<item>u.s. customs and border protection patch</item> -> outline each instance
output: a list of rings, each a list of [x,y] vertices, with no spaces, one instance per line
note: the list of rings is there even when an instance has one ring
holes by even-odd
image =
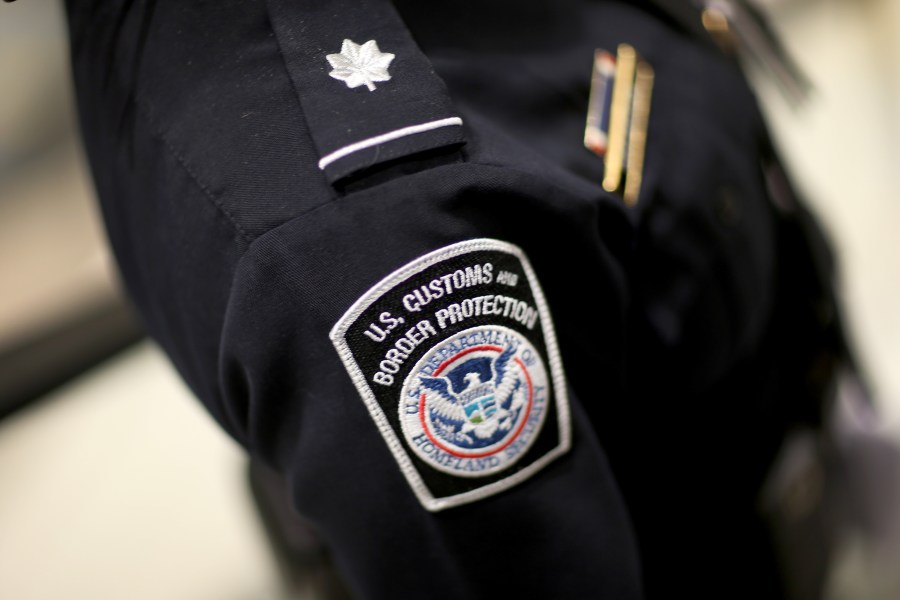
[[[380,281],[356,302],[332,329],[330,336],[371,415],[417,497],[428,510],[436,511],[491,496],[528,478],[571,446],[571,428],[563,369],[548,308],[534,272],[520,247],[493,239],[475,239],[445,247],[414,260]]]

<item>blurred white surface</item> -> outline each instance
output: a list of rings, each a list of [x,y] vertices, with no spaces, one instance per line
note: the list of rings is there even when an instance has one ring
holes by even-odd
[[[0,349],[4,349],[46,326],[49,321],[64,319],[105,298],[115,295],[117,291],[93,190],[77,137],[69,69],[66,29],[60,1],[32,0],[0,5],[0,293]]]
[[[246,485],[246,458],[242,450],[222,433],[191,395],[154,344],[145,342],[0,424],[0,598],[20,600],[161,600],[243,600],[283,598],[282,583]]]
[[[900,200],[897,177],[900,173],[900,3],[896,0],[810,0],[790,2],[770,2],[772,21],[786,46],[817,86],[808,104],[796,112],[787,107],[768,80],[758,77],[757,86],[775,136],[798,183],[832,237],[838,256],[842,292],[851,333],[877,401],[889,426],[900,434]]]

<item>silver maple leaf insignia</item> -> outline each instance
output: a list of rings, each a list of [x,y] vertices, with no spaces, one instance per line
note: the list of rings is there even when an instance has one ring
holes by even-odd
[[[342,45],[341,52],[337,54],[330,54],[325,57],[333,68],[329,75],[334,78],[345,82],[349,88],[355,88],[365,84],[369,91],[374,91],[376,88],[373,82],[389,81],[391,77],[387,70],[389,65],[394,58],[394,54],[380,52],[376,40],[370,40],[361,46],[348,39],[344,39]]]

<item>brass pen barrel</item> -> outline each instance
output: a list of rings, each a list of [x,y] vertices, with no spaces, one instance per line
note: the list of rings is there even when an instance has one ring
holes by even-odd
[[[627,140],[637,55],[634,48],[627,44],[620,44],[617,49],[616,73],[614,79],[611,110],[610,114],[609,143],[608,150],[605,156],[605,172],[602,184],[605,191],[616,192],[621,186]]]

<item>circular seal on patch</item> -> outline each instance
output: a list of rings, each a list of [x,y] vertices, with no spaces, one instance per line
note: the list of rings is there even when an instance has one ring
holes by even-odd
[[[542,357],[528,339],[514,330],[501,326],[480,326],[465,330],[435,345],[420,359],[404,381],[399,409],[403,434],[416,455],[436,470],[462,477],[483,477],[506,469],[522,458],[537,438],[546,417],[550,384]]]

